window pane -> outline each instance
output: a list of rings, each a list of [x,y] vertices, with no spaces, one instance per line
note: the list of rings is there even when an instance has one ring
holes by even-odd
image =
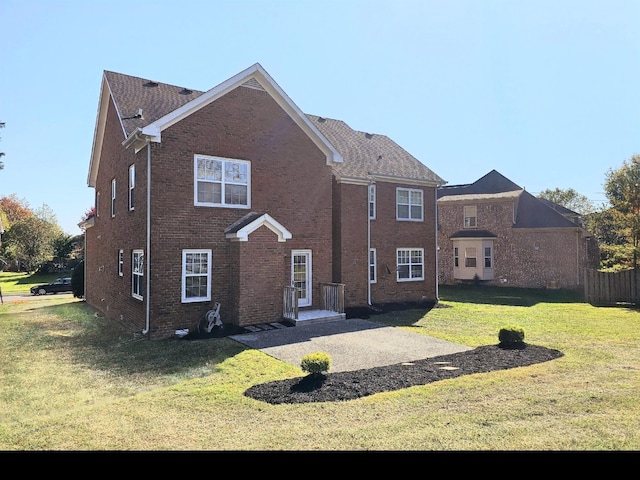
[[[406,190],[397,190],[397,203],[408,204],[409,202],[409,192]]]
[[[198,182],[198,202],[205,203],[214,203],[221,204],[221,184],[216,183],[204,182]]]
[[[398,218],[409,218],[409,206],[407,205],[398,205]]]
[[[247,164],[242,163],[230,162],[225,162],[225,182],[247,184]]]
[[[227,184],[225,188],[225,204],[242,205],[247,205],[247,187],[240,185],[231,185]]]

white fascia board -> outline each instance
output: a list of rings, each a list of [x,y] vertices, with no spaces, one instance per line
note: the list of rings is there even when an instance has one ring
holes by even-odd
[[[278,237],[278,242],[284,242],[292,238],[292,234],[287,229],[268,214],[265,214],[255,220],[236,232],[227,234],[226,238],[238,241],[242,241],[244,242],[248,241],[248,236],[257,229],[263,226],[265,226],[275,233]]]
[[[105,75],[103,72],[103,77],[101,85],[99,101],[91,155],[87,183],[90,188],[95,186],[102,148],[107,115],[109,104],[112,94]],[[120,120],[121,117],[118,107],[114,102],[117,116]],[[127,135],[121,119],[120,122],[124,137]]]
[[[250,67],[232,77],[179,108],[143,128],[143,134],[148,135],[152,142],[161,142],[161,132],[176,123],[243,84],[251,78],[255,79],[290,116],[296,123],[324,153],[327,158],[327,163],[343,161],[342,157],[329,142],[258,63]]]

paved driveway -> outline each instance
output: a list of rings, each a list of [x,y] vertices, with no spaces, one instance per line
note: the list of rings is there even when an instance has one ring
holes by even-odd
[[[282,328],[251,333],[244,333],[229,337],[251,348],[258,349],[273,357],[296,366],[300,366],[302,358],[306,354],[321,351],[328,353],[332,359],[330,372],[349,371],[414,361],[437,356],[469,350],[472,348],[432,337],[405,331],[396,327],[388,327],[371,321],[360,319],[347,319],[324,323]]]

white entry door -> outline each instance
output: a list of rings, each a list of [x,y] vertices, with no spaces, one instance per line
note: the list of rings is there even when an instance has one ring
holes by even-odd
[[[298,289],[298,306],[301,307],[310,306],[312,303],[312,255],[311,250],[292,250],[292,266],[291,271],[292,281],[292,285]]]

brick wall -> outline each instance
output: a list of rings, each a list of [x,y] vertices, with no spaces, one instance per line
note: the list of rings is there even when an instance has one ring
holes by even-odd
[[[376,185],[376,219],[371,221],[371,248],[376,248],[377,262],[377,282],[371,285],[371,304],[422,301],[434,301],[436,297],[435,222],[434,188],[420,187],[379,181]],[[339,188],[342,201],[340,212],[342,227],[342,244],[340,260],[342,267],[342,276],[339,281],[345,284],[345,303],[347,307],[362,306],[367,305],[368,267],[367,224],[368,210],[368,186],[364,185],[341,184]],[[424,221],[419,222],[396,221],[396,187],[422,188],[424,195]],[[398,282],[396,274],[397,248],[423,248],[425,260],[425,279],[420,281]]]
[[[496,235],[494,242],[494,280],[483,282],[488,284],[505,286],[531,288],[544,288],[550,285],[571,289],[578,288],[582,281],[583,268],[588,264],[593,254],[589,254],[590,246],[587,240],[577,228],[535,229],[513,229],[514,209],[514,201],[504,201],[488,203],[477,203],[477,229],[487,230]],[[463,229],[463,203],[439,204],[438,222],[439,266],[439,283],[444,284],[452,284],[460,281],[453,278],[453,243],[449,237],[454,233]]]
[[[162,143],[151,144],[151,251],[145,252],[150,268],[150,339],[172,336],[177,328],[193,328],[213,303],[181,303],[182,249],[212,249],[212,300],[221,302],[221,319],[244,325],[272,320],[282,315],[282,286],[290,284],[290,253],[292,249],[312,249],[313,256],[314,307],[318,305],[317,284],[332,280],[331,203],[331,174],[324,155],[307,136],[265,91],[240,87],[162,132]],[[88,274],[92,284],[87,293],[87,301],[111,317],[130,321],[141,330],[145,324],[144,302],[131,298],[131,249],[145,247],[146,148],[137,154],[121,146],[123,136],[112,108],[109,114],[97,185],[101,195],[100,216],[88,231],[90,259],[87,265],[95,270]],[[251,161],[251,209],[194,206],[194,153]],[[251,234],[248,243],[226,240],[224,229],[251,211],[268,213],[292,233],[293,239],[279,244],[271,231],[261,228]],[[128,165],[136,161],[136,211],[126,212],[126,192]],[[118,211],[114,220],[109,217],[110,182],[114,175],[118,180]],[[117,277],[117,248],[125,248],[125,269],[123,278]]]

